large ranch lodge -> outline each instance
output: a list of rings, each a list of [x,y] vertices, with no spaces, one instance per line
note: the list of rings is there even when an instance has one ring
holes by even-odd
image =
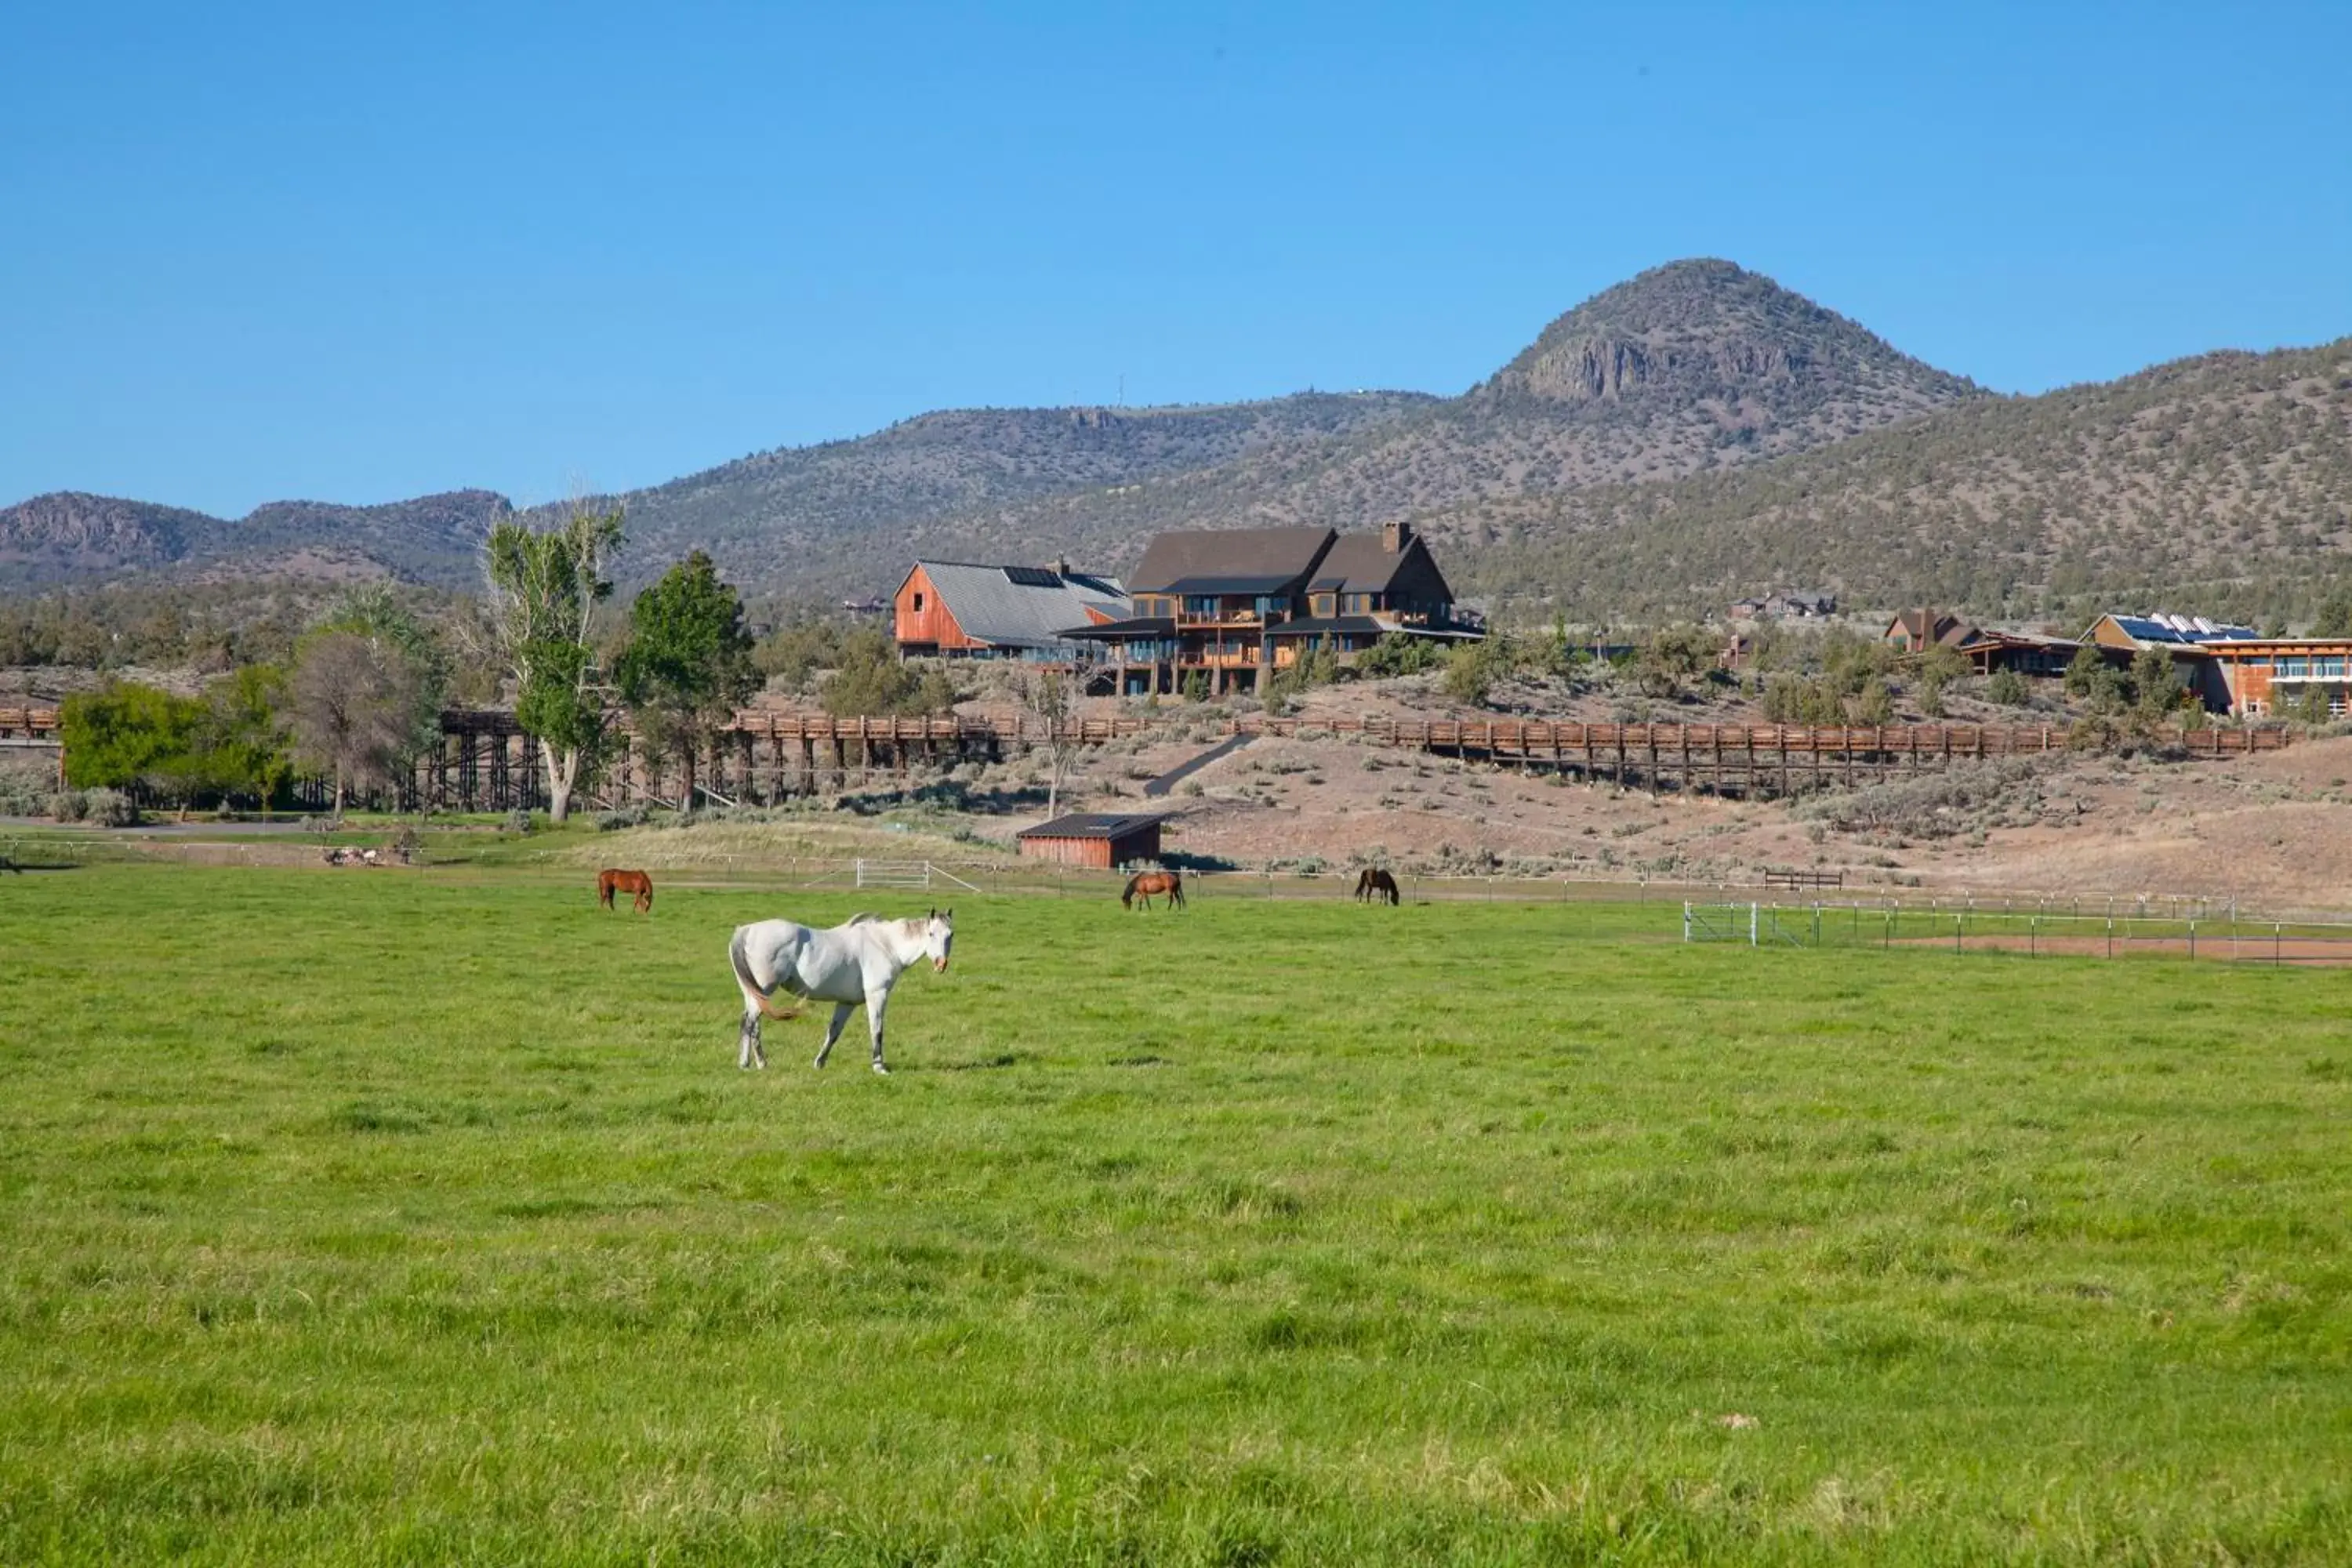
[[[1328,651],[1344,663],[1391,634],[1450,642],[1483,637],[1482,624],[1460,609],[1426,542],[1407,524],[1392,521],[1376,533],[1345,534],[1318,526],[1171,531],[1155,536],[1129,583],[1056,562],[1046,567],[918,561],[893,595],[894,637],[905,656],[1016,659],[1085,670],[1091,689],[1130,696],[1178,694],[1197,675],[1213,694],[1260,690],[1263,681],[1313,651]],[[2352,637],[2263,637],[2252,627],[2165,613],[2102,615],[2078,639],[1980,627],[1951,615],[1924,607],[1897,614],[1881,636],[1907,653],[1941,644],[1963,655],[1979,674],[2006,669],[2034,677],[2056,677],[2086,647],[2119,665],[2151,648],[2173,657],[2188,687],[2210,711],[2250,718],[2268,715],[2320,689],[2336,716],[2352,711]],[[1734,619],[1753,618],[1769,601],[1753,598],[1733,605]]]
[[[1197,672],[1214,694],[1258,689],[1263,680],[1313,651],[1328,651],[1345,662],[1389,635],[1452,642],[1480,638],[1483,627],[1461,613],[1425,542],[1406,523],[1389,523],[1378,534],[1347,535],[1324,527],[1286,527],[1170,532],[1155,537],[1129,582],[1072,571],[1063,563],[1048,568],[917,562],[894,597],[894,627],[905,654],[1039,660],[1087,668],[1109,690],[1121,695],[1176,694]]]

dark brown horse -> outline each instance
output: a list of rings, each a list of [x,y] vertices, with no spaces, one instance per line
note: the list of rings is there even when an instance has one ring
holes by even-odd
[[[1399,888],[1393,876],[1385,868],[1367,868],[1360,873],[1353,896],[1359,901],[1385,902],[1392,907],[1400,902]]]
[[[634,894],[634,907],[637,912],[650,912],[653,902],[653,885],[648,875],[641,870],[607,868],[600,872],[598,879],[598,894],[600,904],[608,909],[614,908],[615,891]]]
[[[1181,875],[1178,871],[1142,871],[1130,878],[1121,895],[1122,906],[1132,909],[1135,899],[1141,897],[1145,909],[1150,910],[1152,896],[1165,895],[1172,909],[1185,908],[1185,899]]]

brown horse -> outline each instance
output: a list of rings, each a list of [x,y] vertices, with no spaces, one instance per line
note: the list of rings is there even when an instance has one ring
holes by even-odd
[[[1140,872],[1130,878],[1121,895],[1122,906],[1132,909],[1136,898],[1142,898],[1144,909],[1150,910],[1152,896],[1165,895],[1171,908],[1181,910],[1186,906],[1181,873],[1170,870]]]
[[[1399,888],[1393,876],[1385,868],[1367,868],[1360,873],[1353,896],[1359,901],[1384,902],[1393,907],[1400,902]]]
[[[615,891],[634,893],[634,909],[639,912],[650,912],[653,902],[653,886],[649,876],[642,870],[609,869],[600,871],[598,879],[598,895],[600,903],[605,908],[613,909]]]

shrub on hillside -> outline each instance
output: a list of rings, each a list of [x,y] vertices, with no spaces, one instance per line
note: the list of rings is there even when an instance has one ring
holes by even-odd
[[[1413,637],[1400,631],[1384,634],[1371,647],[1358,654],[1353,668],[1361,678],[1382,679],[1420,674],[1446,663],[1445,648],[1432,639]]]

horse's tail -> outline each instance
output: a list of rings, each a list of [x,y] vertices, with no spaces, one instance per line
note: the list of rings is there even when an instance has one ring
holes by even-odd
[[[614,890],[614,879],[611,871],[600,872],[598,879],[598,896],[600,904],[608,908],[612,906]]]
[[[1175,907],[1181,909],[1185,907],[1185,898],[1181,873],[1171,871],[1169,875],[1168,885],[1169,895]]]
[[[772,1005],[768,994],[752,975],[745,950],[743,930],[739,928],[730,943],[730,956],[734,973],[748,998],[754,1002],[760,1012],[770,1018],[785,1021],[797,1018],[803,1009],[781,1010]]]

